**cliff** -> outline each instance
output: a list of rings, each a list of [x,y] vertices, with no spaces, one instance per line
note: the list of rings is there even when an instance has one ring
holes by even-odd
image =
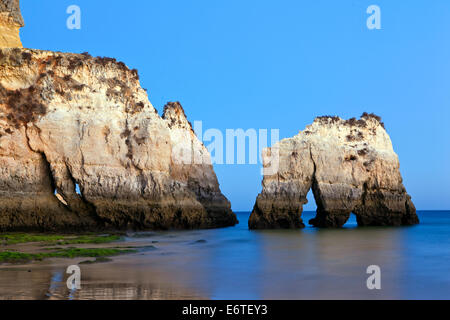
[[[0,48],[7,48],[22,47],[19,34],[19,29],[24,26],[24,22],[20,10],[19,0],[0,0]]]
[[[162,118],[149,101],[145,90],[140,87],[137,70],[129,70],[126,65],[109,58],[94,58],[87,54],[73,54],[14,48],[0,50],[0,230],[60,230],[116,228],[155,229],[178,228],[182,229],[233,226],[237,221],[228,201],[222,194],[207,151],[195,135],[179,102],[166,104]]]
[[[249,229],[278,228],[300,228],[304,226],[301,216],[303,205],[307,203],[307,193],[312,189],[317,206],[317,216],[308,222],[317,227],[340,227],[344,225],[352,211],[356,216],[359,226],[411,225],[419,222],[414,206],[403,185],[399,167],[399,160],[393,149],[391,141],[379,117],[365,113],[359,120],[355,119],[346,120],[336,117],[319,117],[302,132],[292,138],[285,139],[264,151],[263,160],[265,173],[262,184],[264,189],[258,196],[249,221]],[[275,166],[278,170],[271,172],[267,169]]]

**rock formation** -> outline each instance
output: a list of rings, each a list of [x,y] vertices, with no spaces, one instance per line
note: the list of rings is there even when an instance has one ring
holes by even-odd
[[[15,48],[3,48],[0,52],[0,230],[60,230],[118,228],[152,229],[187,228],[208,228],[234,225],[237,221],[228,201],[221,193],[207,150],[195,135],[179,103],[168,103],[161,118],[149,101],[145,90],[140,87],[137,70],[129,70],[126,65],[109,58],[94,58],[87,54],[73,54]]]
[[[20,11],[19,0],[0,0],[0,48],[7,48],[22,47],[19,34],[19,29],[24,26],[24,22]]]
[[[249,221],[249,228],[254,229],[277,228],[299,228],[304,227],[301,217],[303,203],[307,204],[307,194],[312,187],[317,207],[317,216],[308,222],[317,227],[340,227],[344,225],[352,211],[356,216],[359,226],[413,225],[419,222],[414,206],[402,183],[398,158],[393,149],[391,141],[380,118],[372,114],[364,113],[360,119],[343,120],[338,117],[319,117],[302,132],[292,138],[282,140],[274,146],[265,150],[263,156],[264,169],[263,190],[258,196]]]

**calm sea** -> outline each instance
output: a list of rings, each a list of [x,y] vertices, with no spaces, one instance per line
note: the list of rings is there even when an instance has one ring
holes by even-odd
[[[237,213],[241,224],[230,228],[211,230],[171,232],[150,232],[127,238],[126,243],[153,245],[155,249],[130,255],[115,257],[112,262],[99,264],[81,265],[82,289],[69,292],[65,285],[67,265],[83,260],[49,260],[24,266],[1,266],[0,271],[0,298],[7,299],[216,299],[450,299],[450,211],[420,211],[421,225],[409,227],[375,227],[357,228],[354,216],[341,230],[318,230],[311,227],[301,230],[249,231],[247,227],[248,213]],[[366,272],[369,265],[378,265],[381,270],[381,290],[369,290],[365,282],[369,276]],[[306,222],[314,216],[314,212],[304,212],[303,217]]]

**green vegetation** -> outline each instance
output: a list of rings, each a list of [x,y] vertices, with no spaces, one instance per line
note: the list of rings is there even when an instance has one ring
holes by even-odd
[[[30,234],[17,233],[13,233],[9,234],[0,234],[0,242],[6,245],[16,244],[20,243],[41,242],[48,245],[57,245],[80,244],[97,244],[108,243],[121,240],[121,236],[117,235],[79,235],[79,236],[61,235]]]
[[[118,233],[101,235],[97,234],[68,235],[46,234],[6,233],[0,234],[0,263],[24,263],[34,261],[39,261],[48,258],[73,258],[80,257],[95,258],[95,260],[89,260],[81,262],[84,264],[99,263],[112,261],[108,257],[124,254],[133,253],[143,251],[156,250],[154,246],[133,247],[131,246],[122,247],[94,248],[77,248],[77,245],[84,244],[91,244],[98,245],[115,242],[122,240],[123,234]],[[34,248],[33,253],[21,252],[20,247],[9,247],[7,246],[32,242],[31,248]]]
[[[26,262],[34,259],[37,260],[42,260],[42,259],[39,254],[31,254],[16,252],[7,251],[5,252],[0,252],[0,263],[2,262],[17,263]]]
[[[62,241],[60,241],[56,244],[62,245],[71,244],[97,244],[108,243],[121,240],[122,237],[118,235],[107,235],[103,236],[93,235],[83,235],[77,237],[73,239],[66,239]]]
[[[0,241],[7,245],[12,244],[22,243],[33,242],[46,242],[48,243],[53,242],[55,243],[60,240],[63,239],[63,236],[53,235],[44,235],[22,234],[3,234],[1,235],[0,236]]]
[[[88,249],[80,248],[68,248],[51,252],[33,253],[26,253],[11,251],[6,251],[0,252],[0,263],[21,263],[30,261],[35,260],[42,260],[46,258],[65,258],[88,257],[96,257],[94,258],[103,257],[114,256],[122,254],[134,253],[138,250],[106,248],[92,248]]]

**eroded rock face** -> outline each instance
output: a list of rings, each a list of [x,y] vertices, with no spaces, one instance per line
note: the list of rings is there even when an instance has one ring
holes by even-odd
[[[19,0],[0,0],[0,48],[7,48],[22,47],[19,34],[19,29],[24,26],[24,22],[21,13],[20,9]]]
[[[271,168],[272,173],[266,171],[263,180],[263,189],[257,198],[249,223],[250,229],[279,228],[302,228],[304,224],[301,218],[302,206],[307,203],[307,193],[312,189],[318,209],[317,216],[308,222],[317,227],[342,227],[352,212],[356,215],[359,226],[413,225],[419,222],[415,208],[403,185],[399,167],[399,160],[393,149],[391,141],[379,117],[365,113],[360,119],[343,120],[337,117],[324,117],[316,118],[313,124],[293,138],[285,139],[263,153],[264,170]],[[275,165],[277,170],[273,171]]]
[[[140,87],[137,71],[128,69],[124,64],[108,58],[93,58],[87,54],[81,55],[15,48],[0,50],[0,230],[36,229],[43,230],[118,228],[152,229],[187,228],[208,228],[234,225],[237,221],[228,201],[222,194],[206,148],[196,137],[179,103],[168,103],[161,118],[149,101],[145,90]]]

